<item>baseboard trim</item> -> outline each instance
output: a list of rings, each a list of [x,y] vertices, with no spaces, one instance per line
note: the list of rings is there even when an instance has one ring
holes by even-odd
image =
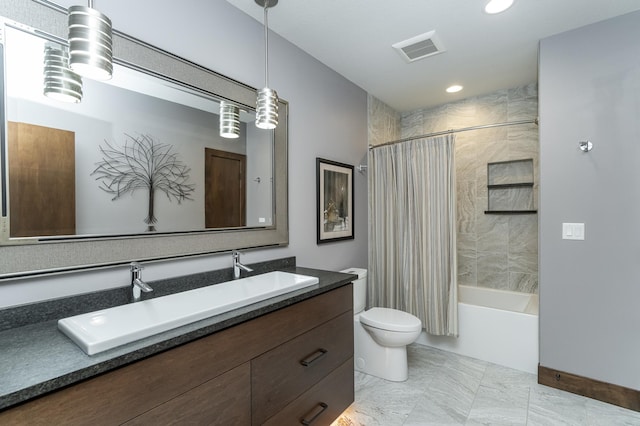
[[[636,411],[640,411],[640,391],[588,378],[542,366],[538,364],[538,383],[544,385],[619,406]]]

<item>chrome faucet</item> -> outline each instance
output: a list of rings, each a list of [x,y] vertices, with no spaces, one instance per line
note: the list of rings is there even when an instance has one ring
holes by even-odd
[[[133,302],[138,302],[141,298],[141,291],[146,293],[154,290],[146,283],[141,279],[143,266],[137,262],[132,262],[130,265],[131,278],[132,296]]]
[[[254,270],[244,265],[240,262],[240,252],[236,251],[232,251],[233,267],[233,278],[235,279],[239,279],[241,274],[241,270],[244,270],[246,272],[251,272]]]

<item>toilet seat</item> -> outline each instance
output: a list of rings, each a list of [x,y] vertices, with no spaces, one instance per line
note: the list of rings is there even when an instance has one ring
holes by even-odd
[[[422,326],[421,320],[409,313],[394,309],[375,307],[363,312],[359,315],[360,323],[383,330],[398,332],[415,332],[421,330]]]

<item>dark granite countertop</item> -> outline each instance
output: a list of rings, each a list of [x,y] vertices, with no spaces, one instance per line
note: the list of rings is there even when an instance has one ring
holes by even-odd
[[[126,302],[102,301],[102,307],[95,307],[97,302],[88,300],[86,295],[38,304],[41,311],[47,312],[38,322],[32,323],[19,319],[20,315],[27,316],[30,307],[22,307],[11,312],[0,311],[0,326],[4,325],[4,330],[0,332],[0,411],[41,395],[97,375],[210,334],[345,285],[353,280],[356,276],[342,273],[299,267],[295,267],[295,258],[289,258],[279,262],[251,265],[257,273],[278,270],[319,277],[319,284],[265,300],[165,332],[91,356],[86,355],[79,347],[57,329],[57,319],[104,308],[104,304],[115,306]],[[229,271],[223,270],[213,276],[209,273],[185,277],[191,284],[168,285],[182,278],[152,282],[156,297],[198,287],[207,280],[209,285],[225,281]],[[65,309],[61,312],[54,307],[76,306],[80,300],[84,302],[84,308]],[[17,319],[17,326],[8,327],[7,313]],[[117,294],[114,299],[123,298],[122,294]],[[117,290],[127,293],[129,288]],[[102,300],[106,297],[102,293],[98,299]]]

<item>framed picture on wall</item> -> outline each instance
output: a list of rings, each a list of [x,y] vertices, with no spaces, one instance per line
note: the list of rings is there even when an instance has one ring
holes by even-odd
[[[318,157],[316,162],[317,176],[317,244],[354,239],[354,193],[353,176],[354,166],[324,159]]]

